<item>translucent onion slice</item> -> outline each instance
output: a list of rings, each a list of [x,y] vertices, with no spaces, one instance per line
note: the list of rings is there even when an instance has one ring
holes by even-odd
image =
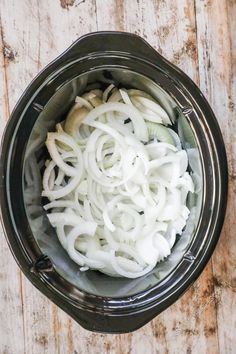
[[[147,108],[156,113],[162,120],[164,124],[171,125],[171,123],[170,119],[168,115],[162,107],[157,103],[152,100],[149,99],[145,97],[137,96],[136,95],[136,99]]]
[[[139,111],[134,107],[129,106],[125,104],[117,102],[116,103],[110,102],[109,102],[95,108],[91,111],[89,113],[85,119],[84,123],[89,124],[87,125],[95,126],[94,124],[94,120],[99,116],[102,114],[112,111],[120,112],[128,115],[132,121],[134,128],[134,132],[136,136],[140,141],[147,142],[148,140],[148,134],[146,125]]]
[[[55,164],[67,175],[70,176],[75,176],[83,171],[83,160],[81,151],[77,144],[74,141],[71,136],[61,133],[48,133],[48,136],[46,141],[46,145],[50,155]],[[78,164],[77,168],[69,166],[68,164],[63,161],[62,157],[59,153],[56,145],[56,141],[62,142],[72,149],[75,153],[75,155],[78,159]],[[79,170],[78,168],[79,165]]]

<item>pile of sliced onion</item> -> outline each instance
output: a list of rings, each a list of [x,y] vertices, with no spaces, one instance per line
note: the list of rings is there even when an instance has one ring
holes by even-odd
[[[77,98],[65,121],[58,125],[55,132],[48,133],[46,144],[50,157],[46,163],[43,179],[43,196],[48,198],[48,203],[44,206],[51,224],[55,229],[60,242],[73,260],[81,267],[81,271],[95,269],[109,275],[131,278],[139,277],[151,271],[159,261],[164,260],[170,253],[176,239],[176,235],[181,233],[186,224],[189,213],[186,203],[187,194],[194,191],[193,181],[187,171],[188,161],[187,154],[182,148],[178,135],[170,127],[171,121],[164,109],[148,94],[139,90],[118,89],[112,84],[103,92],[97,88]]]

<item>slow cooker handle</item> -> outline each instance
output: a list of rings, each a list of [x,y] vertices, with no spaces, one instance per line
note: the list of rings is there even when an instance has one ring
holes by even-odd
[[[163,64],[167,62],[159,53],[142,38],[135,34],[125,32],[109,31],[101,31],[99,32],[93,32],[85,35],[80,38],[73,43],[64,54],[63,57],[69,60],[81,58],[88,56],[93,57],[94,54],[107,52],[108,53],[114,52],[119,55],[125,54],[134,57],[138,57],[147,60],[151,61],[156,65],[157,60],[161,60]]]
[[[68,312],[68,309],[64,309],[79,324],[84,328],[88,330],[103,333],[111,333],[115,334],[126,333],[132,332],[140,328],[150,321],[162,312],[165,308],[158,309],[154,308],[146,310],[136,314],[134,310],[132,314],[115,315],[99,314],[94,311],[84,311],[80,309],[75,309],[73,312],[71,307]],[[61,309],[63,307],[60,305]]]

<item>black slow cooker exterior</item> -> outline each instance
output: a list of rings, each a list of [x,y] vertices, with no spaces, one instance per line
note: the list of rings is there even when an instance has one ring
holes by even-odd
[[[145,324],[177,300],[200,274],[211,256],[219,237],[224,218],[227,199],[227,165],[224,144],[217,121],[209,105],[196,85],[179,69],[166,60],[141,38],[133,34],[117,32],[97,32],[81,37],[65,52],[45,68],[32,82],[21,97],[12,113],[5,131],[2,143],[0,166],[0,191],[1,217],[7,241],[16,261],[30,281],[44,294],[70,315],[85,328],[94,331],[114,333],[130,332]],[[116,298],[95,295],[84,292],[67,281],[58,273],[47,255],[42,253],[35,240],[27,218],[23,201],[23,167],[26,148],[30,134],[37,118],[52,95],[67,82],[77,75],[105,67],[127,69],[141,74],[155,81],[174,98],[191,126],[197,142],[201,158],[203,177],[203,197],[201,213],[195,234],[187,250],[178,265],[168,276],[151,288],[133,295]],[[30,120],[25,118],[30,116]]]

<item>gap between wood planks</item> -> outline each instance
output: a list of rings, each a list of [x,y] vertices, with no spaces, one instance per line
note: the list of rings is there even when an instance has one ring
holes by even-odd
[[[8,64],[9,60],[13,60],[14,56],[12,49],[5,43],[4,38],[3,28],[2,24],[1,15],[0,13],[0,54],[2,58],[3,59],[1,59],[3,67],[4,83],[4,105],[5,111],[4,120],[7,120],[10,114],[9,102],[8,83],[6,67]]]

